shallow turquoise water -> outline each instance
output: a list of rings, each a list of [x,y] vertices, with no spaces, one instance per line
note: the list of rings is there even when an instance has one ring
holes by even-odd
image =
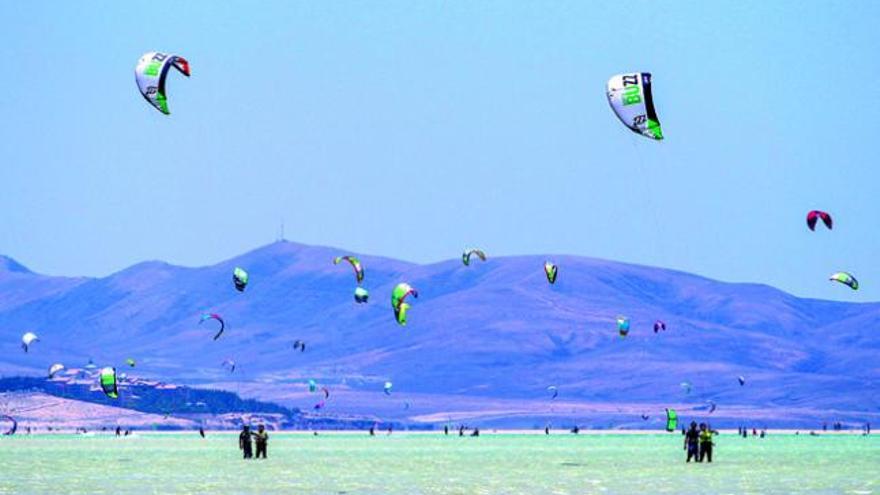
[[[50,494],[231,493],[402,494],[673,494],[773,493],[880,494],[880,437],[840,436],[770,436],[765,439],[719,436],[714,464],[685,465],[680,435],[617,435],[547,436],[487,435],[477,438],[395,434],[371,438],[363,434],[318,436],[273,434],[269,444],[269,460],[241,460],[234,434],[212,434],[206,440],[190,433],[169,435],[142,435],[136,438],[57,436],[21,436],[0,438],[0,493]]]

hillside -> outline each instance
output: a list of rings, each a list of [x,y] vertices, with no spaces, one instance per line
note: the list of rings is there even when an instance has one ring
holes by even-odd
[[[656,419],[670,404],[699,415],[709,399],[718,404],[715,421],[732,423],[759,419],[770,424],[813,424],[825,420],[868,421],[878,413],[880,303],[861,304],[802,299],[764,285],[724,283],[681,272],[573,256],[519,256],[476,261],[466,268],[458,259],[426,265],[362,255],[371,302],[358,306],[351,297],[356,283],[349,267],[330,262],[345,250],[278,242],[211,266],[190,268],[149,261],[100,279],[71,279],[40,276],[6,258],[0,277],[0,374],[42,374],[53,361],[81,367],[90,358],[100,365],[121,365],[128,356],[136,359],[138,376],[218,388],[307,410],[318,400],[304,385],[312,378],[332,391],[327,410],[430,422],[456,417],[524,427],[550,420],[640,428],[642,410]],[[403,280],[418,288],[406,328],[395,324],[389,302],[391,288]],[[213,329],[198,323],[202,311],[219,312],[228,325],[221,339],[212,342]],[[230,276],[235,265],[248,269],[252,281],[244,293],[234,291]],[[614,320],[618,314],[630,316],[633,330],[625,340],[617,337]],[[18,337],[29,329],[42,337],[29,354],[21,351]],[[541,268],[546,258],[560,266],[557,284],[548,285]],[[669,330],[656,334],[650,329],[657,318],[666,321]],[[232,375],[220,365],[227,357],[239,363]],[[557,384],[561,395],[551,402],[545,387]],[[291,349],[296,338],[308,343],[304,354]],[[395,382],[391,397],[381,393],[386,379]],[[693,385],[689,394],[679,385],[684,381]],[[745,387],[736,382],[739,375],[746,377]]]

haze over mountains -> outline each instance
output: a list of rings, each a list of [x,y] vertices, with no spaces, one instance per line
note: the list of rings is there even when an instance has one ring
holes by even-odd
[[[571,256],[518,256],[476,261],[466,268],[458,258],[426,266],[374,256],[361,256],[371,297],[368,305],[354,303],[355,278],[348,265],[332,265],[332,258],[348,251],[279,241],[210,267],[188,268],[155,261],[141,263],[102,279],[39,276],[8,257],[0,259],[0,375],[41,375],[53,361],[79,367],[92,358],[96,364],[123,367],[126,357],[137,359],[138,366],[129,373],[151,378],[228,389],[242,394],[306,409],[318,400],[305,389],[310,378],[332,390],[326,411],[369,414],[414,421],[439,422],[460,417],[494,424],[527,426],[550,420],[642,427],[639,412],[649,413],[653,425],[667,406],[702,415],[708,399],[719,405],[712,417],[733,424],[750,418],[770,424],[816,424],[816,420],[878,420],[880,357],[880,304],[833,302],[798,298],[765,285],[724,283],[677,271]],[[392,286],[404,280],[418,289],[405,327],[396,325],[389,302]],[[213,342],[214,328],[198,324],[201,312],[222,314],[228,326],[221,339]],[[250,284],[243,294],[234,290],[230,276],[235,265],[250,272]],[[629,315],[633,328],[625,340],[616,336],[615,317]],[[548,285],[541,266],[549,258],[560,267],[556,285]],[[27,355],[20,347],[20,335],[32,330],[42,338]],[[651,327],[657,318],[666,322],[669,330],[655,334]],[[232,375],[220,365],[228,357],[239,363]],[[297,338],[307,343],[306,352],[293,351],[292,344]],[[381,393],[385,380],[395,383],[391,397]],[[559,397],[551,401],[547,386],[559,387]],[[748,381],[741,387],[736,379],[741,374]],[[692,384],[689,394],[680,383]]]

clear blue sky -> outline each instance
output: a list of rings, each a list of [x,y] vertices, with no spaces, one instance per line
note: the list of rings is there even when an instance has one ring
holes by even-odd
[[[147,258],[203,266],[273,241],[283,218],[287,239],[424,262],[457,257],[465,246],[481,246],[491,255],[568,253],[677,268],[724,280],[768,283],[800,295],[849,300],[880,300],[876,115],[880,115],[877,2],[334,2],[0,2],[0,54],[4,63],[0,99],[2,193],[0,197],[0,252],[48,274],[105,275]],[[610,112],[603,89],[609,75],[636,70],[653,72],[655,104],[667,139],[658,144],[629,133]],[[139,56],[150,49],[178,53],[190,60],[193,76],[169,75],[170,118],[155,111],[139,96],[132,71]],[[812,208],[828,209],[837,220],[834,232],[808,232],[803,216]],[[833,270],[851,270],[863,283],[859,294],[826,280]]]

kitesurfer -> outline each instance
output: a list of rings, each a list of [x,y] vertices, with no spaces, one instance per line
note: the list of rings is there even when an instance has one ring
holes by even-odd
[[[444,425],[444,435],[448,435],[449,433],[449,429],[448,425]]]
[[[706,458],[708,463],[712,462],[713,432],[706,423],[701,423],[699,435],[700,445],[699,462],[703,462]]]
[[[687,453],[686,463],[690,463],[692,458],[696,462],[700,462],[699,453],[699,437],[700,433],[697,429],[697,422],[692,421],[689,428],[685,434],[684,443],[684,448]]]
[[[375,425],[369,428],[369,435],[371,436],[375,436]]]
[[[267,450],[267,444],[269,436],[265,429],[265,425],[260,424],[256,433],[253,434],[255,439],[256,445],[256,458],[266,458]]]
[[[115,430],[115,435],[116,437],[120,437],[121,435],[121,427],[119,426],[117,426]]]
[[[243,452],[243,459],[249,459],[253,457],[252,444],[251,437],[252,433],[248,425],[243,425],[242,430],[239,437],[239,447]]]

